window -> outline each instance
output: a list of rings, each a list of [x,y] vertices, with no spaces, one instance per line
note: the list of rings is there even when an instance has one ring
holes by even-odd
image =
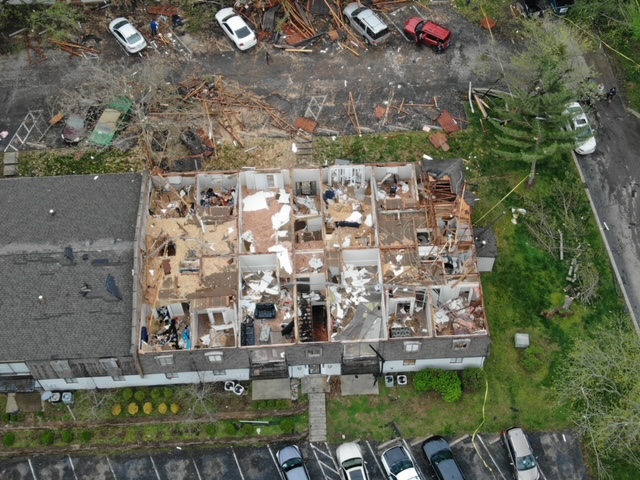
[[[177,373],[165,373],[166,378],[169,379],[174,379],[179,378],[179,374]]]
[[[404,366],[411,366],[416,364],[416,360],[415,359],[412,359],[408,360],[404,360],[403,363]]]
[[[113,358],[108,358],[104,359],[99,359],[100,363],[105,370],[114,370],[119,369],[118,362],[117,364],[117,359]]]
[[[451,364],[459,364],[463,362],[463,358],[459,357],[457,358],[451,358],[450,361]]]
[[[416,352],[420,350],[421,343],[419,342],[404,342],[404,348],[405,352]]]
[[[0,375],[11,375],[18,374],[16,375],[30,374],[30,370],[28,366],[24,363],[0,363]]]
[[[313,347],[315,348],[310,348],[306,350],[306,357],[309,358],[316,358],[321,356],[322,354],[322,348],[320,347]]]
[[[266,175],[267,183],[267,188],[275,188],[276,184],[275,183],[275,176],[272,174],[268,174]]]
[[[210,352],[205,354],[206,358],[212,363],[218,363],[223,361],[223,352]]]
[[[68,361],[64,360],[57,360],[59,361],[54,361],[50,362],[51,365],[54,371],[59,374],[65,374],[71,372],[71,369],[69,364]]]
[[[460,340],[453,340],[453,350],[459,351],[463,350],[467,350],[469,348],[471,340],[469,339],[462,339]]]
[[[321,374],[321,365],[308,365],[308,370],[310,375],[319,374]]]
[[[155,357],[156,362],[160,365],[163,366],[169,366],[174,365],[174,360],[173,355],[163,355]]]
[[[66,378],[64,379],[67,384],[75,384],[79,383],[78,379],[74,378]]]
[[[112,380],[115,382],[127,381],[126,380],[124,376],[123,376],[112,376]]]
[[[214,376],[219,376],[226,375],[226,370],[222,369],[218,370],[214,370],[212,371]]]

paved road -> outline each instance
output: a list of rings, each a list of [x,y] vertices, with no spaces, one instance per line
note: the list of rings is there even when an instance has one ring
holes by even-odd
[[[280,445],[270,445],[265,447],[238,447],[219,449],[199,449],[187,448],[165,452],[151,452],[137,451],[133,453],[109,456],[87,456],[75,454],[60,456],[45,456],[29,458],[19,457],[0,462],[0,477],[4,480],[189,480],[217,479],[242,480],[277,480],[281,478],[275,460],[275,455]],[[530,440],[541,468],[543,480],[586,480],[587,476],[577,436],[570,432],[530,434]],[[453,450],[467,478],[506,480],[511,479],[510,466],[505,450],[497,434],[480,434],[475,439],[476,450],[469,436],[451,440]],[[339,480],[334,454],[336,446],[323,443],[301,445],[311,477],[315,480]],[[376,480],[384,478],[379,462],[379,453],[391,445],[362,441],[360,443],[371,479]],[[395,443],[402,443],[410,449],[420,470],[426,480],[436,479],[427,463],[421,450],[421,439],[414,442],[398,438]]]
[[[610,104],[604,101],[596,105],[596,128],[597,150],[593,155],[579,157],[578,161],[600,221],[600,227],[606,237],[632,310],[636,319],[640,319],[640,223],[638,202],[640,193],[640,120],[626,110],[624,106],[624,94],[618,85],[618,94]],[[603,83],[607,90],[616,83],[605,55],[601,51],[587,57],[587,62],[601,74],[596,80]]]

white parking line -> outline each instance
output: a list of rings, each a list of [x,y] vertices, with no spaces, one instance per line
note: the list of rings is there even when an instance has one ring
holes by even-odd
[[[335,473],[338,476],[337,465],[335,469],[333,468],[318,457],[318,452],[325,456],[330,458],[333,464],[336,465],[332,455],[317,447],[311,443],[309,444],[319,466],[325,479],[330,480],[331,477],[325,472],[325,466],[328,471]]]
[[[68,456],[69,463],[70,465],[75,479],[78,480],[78,478],[76,474],[74,465],[72,460],[70,456]]]
[[[199,470],[195,461],[196,460],[192,460],[193,464],[199,480],[202,480],[202,478],[200,474]]]
[[[27,460],[30,468],[31,473],[34,479],[35,480],[37,480],[33,466],[31,461],[29,457]]]
[[[281,479],[281,480],[285,480],[283,473],[282,473],[279,465],[269,445],[267,445],[269,452],[273,461],[276,466],[278,473]]]
[[[327,442],[324,442],[325,446],[334,466],[336,473],[339,469],[334,457],[331,452],[330,448]]]
[[[475,436],[480,440],[480,442],[487,453],[498,473],[499,473],[503,480],[507,480],[506,478],[499,467],[498,467],[497,463],[491,454],[483,440],[481,436],[479,434]]]
[[[114,480],[117,480],[117,478],[110,461],[108,457],[105,457],[110,470],[113,476]]]
[[[385,475],[384,474],[384,471],[379,461],[378,460],[376,452],[375,454],[369,442],[367,442],[369,441],[365,442],[375,461],[381,474]]]
[[[237,458],[237,456],[232,447],[231,450],[235,461],[242,480],[244,480],[244,476],[241,470],[239,462]]]
[[[402,438],[402,442],[406,448],[407,452],[414,464],[415,469],[421,479],[424,479],[425,477],[422,471],[420,470],[414,457],[409,446],[404,438]]]
[[[469,436],[467,433],[459,438],[451,442],[450,441],[450,446],[453,446],[469,438]]]
[[[158,479],[159,480],[161,480],[161,478],[158,471],[155,463],[151,455],[149,457],[151,461],[152,465]]]
[[[386,13],[382,12],[380,12],[387,20],[389,25],[390,24],[393,25],[396,30],[408,41],[411,41],[411,39],[406,36],[401,28],[398,27],[389,17]]]

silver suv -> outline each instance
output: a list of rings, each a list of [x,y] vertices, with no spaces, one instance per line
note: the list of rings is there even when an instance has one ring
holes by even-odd
[[[351,27],[364,37],[366,42],[374,46],[381,44],[390,35],[390,31],[388,27],[371,9],[360,6],[356,1],[347,5],[343,11],[344,15]]]
[[[515,476],[519,480],[539,480],[540,476],[540,472],[538,466],[527,438],[522,428],[512,427],[502,432],[502,439],[508,451]]]

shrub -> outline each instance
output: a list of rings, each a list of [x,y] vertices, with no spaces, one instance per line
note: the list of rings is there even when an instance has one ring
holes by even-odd
[[[163,415],[167,413],[169,409],[169,408],[166,403],[161,403],[158,407],[158,412]]]
[[[288,400],[281,399],[276,401],[276,408],[283,410],[289,408],[290,403],[289,402]]]
[[[459,400],[462,395],[462,390],[461,381],[456,371],[449,370],[445,371],[437,370],[431,370],[427,369],[419,372],[414,376],[414,385],[416,392],[421,393],[432,391],[439,392],[445,402],[454,402]]]
[[[11,446],[15,443],[16,437],[14,433],[13,432],[9,432],[4,435],[3,439],[3,443],[6,447],[10,447]]]
[[[283,419],[280,423],[280,428],[283,434],[288,435],[292,434],[294,432],[295,424],[293,420],[289,419]]]
[[[122,392],[122,397],[124,401],[124,402],[128,402],[133,398],[134,394],[134,393],[132,388],[124,388]]]
[[[154,408],[152,403],[150,402],[146,402],[143,406],[143,410],[145,414],[149,415],[153,412]]]
[[[254,434],[255,432],[255,428],[253,425],[249,424],[243,424],[241,432],[243,436],[250,436]]]
[[[164,387],[163,390],[163,397],[165,400],[169,400],[173,398],[174,394],[174,389],[169,387]]]
[[[174,414],[178,414],[180,411],[180,405],[176,403],[172,403],[170,407],[171,412]]]
[[[465,369],[460,372],[461,379],[463,388],[468,391],[474,391],[478,390],[484,386],[484,371],[480,368],[471,368],[469,369]]]
[[[236,434],[237,433],[237,429],[235,425],[231,422],[225,422],[223,425],[223,431],[226,436],[232,436]]]
[[[214,437],[216,433],[216,425],[214,424],[207,424],[205,427],[205,431],[209,437]]]
[[[538,345],[532,345],[527,348],[520,351],[520,359],[522,366],[524,370],[530,373],[534,373],[539,371],[544,365],[544,352],[543,348]]]
[[[162,390],[158,388],[154,388],[151,392],[151,396],[152,400],[157,401],[158,401],[162,400],[163,396],[163,392]]]
[[[52,445],[55,439],[55,434],[52,430],[47,430],[42,434],[41,439],[41,443],[44,445]]]
[[[63,432],[62,436],[62,440],[66,443],[70,443],[72,442],[74,438],[74,433],[71,431],[67,430]]]
[[[119,404],[115,404],[112,408],[111,412],[113,416],[117,416],[121,415],[122,411],[123,410],[121,405]]]
[[[38,411],[36,415],[38,419],[44,419],[45,415],[45,412],[41,410],[42,411]]]
[[[136,415],[139,411],[139,406],[137,403],[133,402],[129,404],[127,410],[130,415]]]
[[[92,438],[93,434],[91,431],[85,430],[86,431],[82,431],[80,436],[81,440],[85,443],[89,442]]]
[[[134,397],[137,402],[143,402],[146,398],[146,392],[143,390],[138,390],[137,392],[136,390]]]

